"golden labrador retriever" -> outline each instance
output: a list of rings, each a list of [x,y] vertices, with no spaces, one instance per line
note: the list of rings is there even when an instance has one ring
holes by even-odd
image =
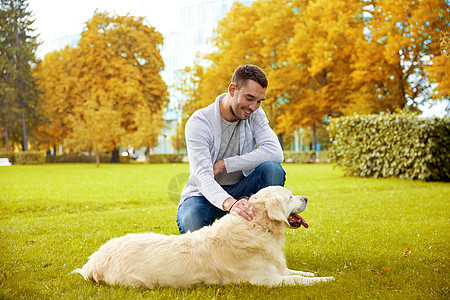
[[[197,284],[226,284],[246,282],[257,285],[277,286],[282,284],[293,285],[305,285],[333,279],[333,277],[313,277],[314,273],[288,270],[282,250],[284,239],[284,228],[296,228],[309,225],[297,214],[306,209],[307,201],[306,197],[292,195],[290,191],[281,186],[263,188],[249,199],[259,213],[254,220],[248,221],[234,213],[227,215],[208,226],[194,232],[189,232],[183,235],[164,235],[152,233],[129,234],[122,237],[111,239],[92,255],[83,267],[74,271],[81,274],[85,279],[92,279],[97,282],[134,287],[141,286],[149,288],[160,286],[186,287]]]

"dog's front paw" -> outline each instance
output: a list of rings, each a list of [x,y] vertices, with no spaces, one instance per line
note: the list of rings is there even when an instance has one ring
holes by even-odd
[[[308,277],[304,279],[307,280],[308,284],[313,284],[321,282],[327,282],[335,279],[333,278],[335,277]]]
[[[328,276],[330,277],[316,277],[321,280],[318,281],[328,282],[326,281],[331,281],[335,279],[333,276]]]

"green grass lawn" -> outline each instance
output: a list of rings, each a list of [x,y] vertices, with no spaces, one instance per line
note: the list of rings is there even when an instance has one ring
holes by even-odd
[[[320,276],[335,276],[336,281],[309,286],[265,288],[246,284],[223,286],[199,286],[188,288],[159,288],[151,290],[102,285],[83,280],[81,276],[69,273],[74,269],[81,267],[90,255],[109,239],[129,233],[150,231],[166,234],[178,234],[176,222],[176,203],[168,195],[169,180],[178,174],[189,172],[187,164],[142,165],[134,164],[111,165],[105,163],[98,168],[89,164],[48,164],[50,165],[0,167],[0,271],[0,299],[34,299],[38,298],[81,299],[91,298],[106,299],[173,299],[347,299],[360,298],[383,299],[449,299],[449,248],[450,183],[348,177],[331,165],[284,165],[287,175],[286,187],[295,193],[309,197],[308,207],[302,215],[310,225],[309,229],[286,230],[285,253],[289,268],[316,272]]]

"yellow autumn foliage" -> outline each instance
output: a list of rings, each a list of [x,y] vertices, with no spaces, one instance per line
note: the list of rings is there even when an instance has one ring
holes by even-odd
[[[108,151],[130,145],[136,147],[156,145],[157,138],[163,125],[162,110],[168,101],[167,87],[161,78],[160,73],[164,67],[159,48],[163,43],[163,37],[155,28],[145,24],[145,19],[131,16],[111,16],[106,13],[96,12],[92,19],[88,21],[76,48],[68,48],[48,54],[35,71],[42,91],[41,104],[42,112],[47,119],[45,124],[38,130],[52,137],[51,143],[56,144],[62,143],[69,149],[80,151]]]
[[[415,111],[418,105],[426,100],[449,97],[446,93],[448,60],[443,59],[440,42],[442,32],[449,32],[450,8],[444,0],[409,1],[405,0],[333,0],[257,0],[249,7],[236,2],[226,17],[219,22],[212,44],[215,48],[215,52],[204,56],[205,61],[198,64],[206,66],[191,88],[197,92],[184,91],[189,94],[184,111],[186,118],[196,109],[207,105],[213,101],[218,94],[226,92],[233,70],[239,65],[250,63],[262,67],[270,81],[263,106],[270,122],[278,133],[289,133],[297,128],[323,121],[325,116],[337,116],[361,113],[393,112],[406,106]],[[191,71],[199,67],[193,66]]]
[[[438,88],[437,88],[435,93],[435,97],[439,99],[450,99],[450,72],[449,74],[450,66],[450,31],[442,32],[441,33],[440,53],[433,58],[430,64],[426,70],[429,72],[429,77],[433,83],[437,83]]]

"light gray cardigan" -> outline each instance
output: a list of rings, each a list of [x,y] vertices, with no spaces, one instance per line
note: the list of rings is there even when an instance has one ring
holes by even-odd
[[[213,171],[213,165],[217,158],[219,152],[221,140],[221,118],[219,104],[224,98],[226,94],[222,94],[216,98],[215,102],[205,108],[198,110],[192,114],[185,126],[185,134],[189,164],[190,164],[190,176],[188,181],[181,194],[180,206],[187,198],[194,196],[205,196],[207,200],[217,207],[223,209],[222,205],[225,200],[231,196],[215,181]],[[224,159],[225,165],[227,172],[243,171],[244,176],[248,176],[254,169],[262,163],[268,161],[274,161],[280,163],[283,161],[283,152],[276,135],[270,127],[266,116],[261,107],[250,115],[249,119],[241,121],[239,134],[240,142],[240,155]]]

